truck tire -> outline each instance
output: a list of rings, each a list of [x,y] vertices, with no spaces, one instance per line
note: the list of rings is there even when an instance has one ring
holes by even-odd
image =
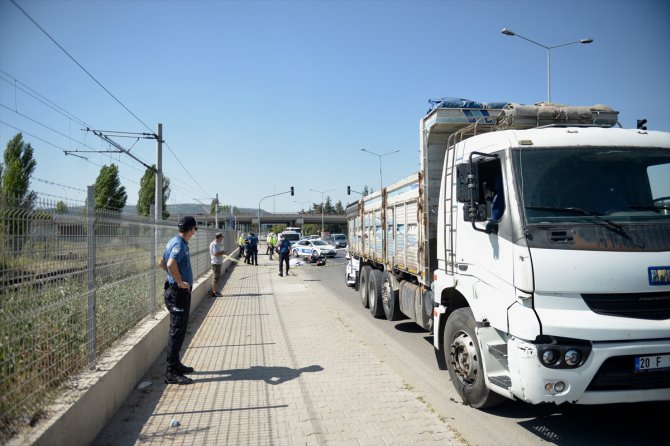
[[[482,358],[476,334],[474,317],[470,308],[465,307],[454,310],[448,317],[444,332],[444,352],[447,368],[452,382],[465,404],[480,409],[494,406],[502,403],[506,399],[486,387]]]
[[[368,294],[369,308],[371,313],[374,318],[381,318],[384,314],[382,299],[382,272],[375,269],[371,269],[368,279]]]
[[[369,308],[368,285],[369,275],[371,270],[370,266],[366,265],[360,269],[359,286],[359,290],[362,304],[364,308]]]
[[[399,320],[402,316],[399,307],[399,291],[393,289],[393,285],[394,281],[389,272],[385,271],[382,276],[381,294],[383,311],[387,320],[392,321]]]

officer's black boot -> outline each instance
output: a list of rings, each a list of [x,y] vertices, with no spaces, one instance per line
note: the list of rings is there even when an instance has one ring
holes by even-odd
[[[172,384],[187,385],[192,383],[194,381],[190,378],[186,377],[178,371],[178,366],[168,366],[166,373],[166,377],[165,382],[168,384]]]
[[[194,368],[189,366],[187,366],[179,362],[177,366],[177,371],[181,374],[189,374],[194,373]]]

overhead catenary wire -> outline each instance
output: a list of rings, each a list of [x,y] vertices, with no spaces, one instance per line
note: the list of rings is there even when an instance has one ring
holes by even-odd
[[[33,89],[10,74],[0,68],[0,73],[14,81],[11,82],[0,74],[0,78],[13,86],[16,90],[20,90],[60,114],[76,122],[83,127],[91,127],[87,123],[73,114],[63,108],[45,96]],[[18,112],[18,109],[15,97],[15,107],[13,111]]]
[[[0,103],[0,107],[5,108],[28,120],[49,130],[73,142],[90,149],[92,153],[119,153],[118,150],[102,151],[95,149],[85,143],[75,139],[47,125],[20,112],[12,110],[5,105]],[[81,158],[86,158],[77,154],[77,152],[82,153],[89,153],[85,151],[76,151],[63,149],[56,145],[51,143],[54,147],[60,148],[63,151],[65,155],[72,155]],[[132,164],[126,163],[119,158],[118,163],[140,172],[144,172],[143,170]],[[26,132],[23,132],[32,137],[38,138],[37,137]],[[44,140],[41,141],[49,143]],[[18,130],[15,126],[14,128]]]
[[[112,98],[148,130],[155,136],[152,129],[124,104],[99,81],[60,44],[40,25],[22,8],[17,4],[15,0],[10,0],[18,10],[22,13],[43,33],[64,53],[82,70]],[[186,172],[191,179],[206,196],[210,196],[213,195],[207,192],[186,168],[170,146],[166,143],[164,143],[179,164]],[[89,127],[83,121],[79,120],[84,126]],[[75,116],[65,112],[72,117]],[[65,151],[62,147],[61,150]]]
[[[97,163],[86,157],[73,153],[54,143],[17,127],[0,119],[0,124],[5,125],[15,130],[62,151],[64,154],[82,159],[95,167],[102,168],[103,164]],[[170,186],[172,191],[186,196],[190,196],[195,194],[194,190],[187,187],[178,187],[177,183],[189,184],[184,181],[166,174],[170,181]],[[113,161],[132,169],[140,173],[146,172],[133,164],[127,163],[119,159]],[[82,143],[67,136],[31,118],[26,118],[53,131],[62,136],[66,137],[71,140],[78,143]],[[119,177],[141,188],[141,184],[135,180],[119,174]],[[110,151],[109,153],[120,153],[117,151]],[[80,191],[81,189],[76,189]]]
[[[64,48],[43,28],[23,9],[17,4],[15,0],[10,0],[17,8],[61,50],[78,66],[95,82],[106,92],[120,105],[134,117],[139,122],[151,132],[154,131],[134,113],[113,94],[84,67]]]
[[[14,80],[14,86],[35,99],[63,116],[76,122],[84,127],[88,128],[89,126],[85,121],[77,117],[60,106],[53,101],[36,91],[29,86],[15,78],[5,71],[0,69],[4,75]],[[89,145],[43,123],[23,113],[4,104],[0,104],[0,106],[20,116],[73,142],[89,149],[95,153],[119,153],[118,150],[103,151],[97,150]],[[189,183],[169,174],[169,172],[164,172],[165,177],[170,178],[171,186],[175,192],[179,192],[178,182],[186,187]],[[70,155],[85,159],[89,159],[84,156],[79,155],[75,152],[87,153],[83,151],[78,151],[68,150],[42,139],[42,141],[62,150],[65,155]],[[116,159],[118,163],[139,172],[145,172],[145,170],[139,168],[135,165],[122,161],[122,159]],[[185,196],[193,195],[196,191],[183,186]],[[137,134],[132,132],[113,132],[120,134],[119,136],[131,137]],[[23,131],[26,135],[39,139],[39,138],[27,132]],[[10,83],[7,79],[0,75],[0,79]],[[140,135],[149,136],[148,132]],[[16,83],[24,87],[16,87]],[[18,130],[18,128],[7,124],[11,127]]]
[[[205,195],[205,196],[209,196],[212,195],[208,193],[197,181],[186,168],[181,161],[176,155],[170,146],[166,143],[165,144],[165,145],[180,165],[187,173],[189,176]]]
[[[0,124],[3,124],[33,138],[34,138],[58,149],[65,152],[66,150],[59,146],[53,143],[10,124],[0,119]],[[88,159],[84,157],[76,155],[72,156],[76,156],[97,167],[102,168],[103,166]],[[137,186],[141,186],[139,183],[132,179],[119,175],[119,177]]]

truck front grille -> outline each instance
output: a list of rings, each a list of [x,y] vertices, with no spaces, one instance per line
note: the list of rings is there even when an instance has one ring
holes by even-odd
[[[652,370],[638,373],[634,373],[635,360],[635,356],[622,356],[609,358],[602,365],[588,386],[587,391],[633,390],[670,388],[670,369],[666,369],[655,371]]]
[[[670,319],[670,292],[664,291],[665,292],[645,293],[615,294],[582,294],[584,301],[592,311],[598,314],[641,319],[658,320]]]

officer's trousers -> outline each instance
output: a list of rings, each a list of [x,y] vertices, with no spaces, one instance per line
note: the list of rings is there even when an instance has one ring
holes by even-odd
[[[288,275],[289,269],[289,260],[290,254],[288,253],[280,253],[279,256],[279,274],[283,275],[283,263],[285,263],[286,275]]]
[[[169,369],[180,363],[180,352],[185,336],[190,313],[191,299],[191,290],[179,288],[175,283],[167,286],[164,292],[164,300],[166,307],[170,313],[170,329],[168,338],[166,364]]]

